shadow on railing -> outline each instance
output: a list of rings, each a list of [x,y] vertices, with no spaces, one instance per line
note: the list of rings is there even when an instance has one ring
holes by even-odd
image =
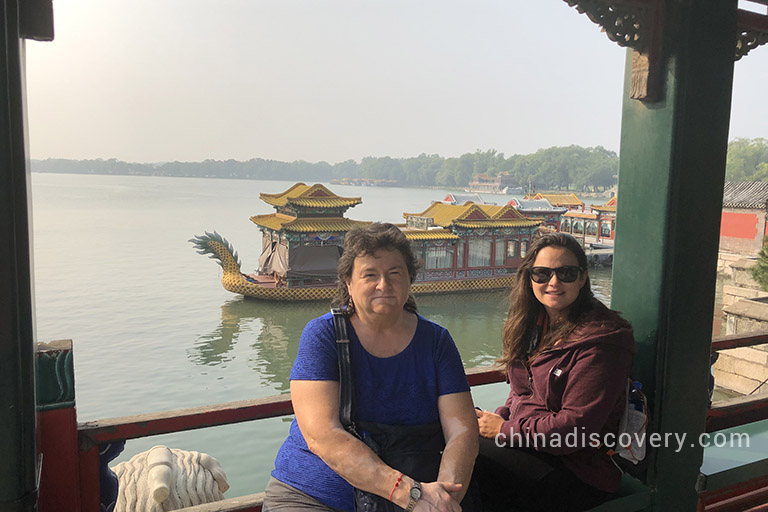
[[[288,415],[293,413],[289,394],[258,399],[88,422],[78,425],[80,480],[80,499],[83,510],[99,510],[99,448],[132,439]],[[768,464],[762,463],[738,467],[732,479],[727,477],[711,481],[700,487],[699,510],[715,510],[720,511],[741,510],[753,503],[764,503],[768,497]],[[768,419],[768,396],[740,397],[716,403],[708,410],[706,428],[708,433],[761,420]],[[229,504],[217,503],[214,509],[204,505],[185,510],[200,512],[208,510],[225,511],[260,511],[263,493],[226,500]],[[718,337],[713,339],[712,347],[715,351],[768,343],[768,332],[756,334]],[[492,367],[480,367],[468,371],[469,383],[474,386],[505,381],[504,373]]]

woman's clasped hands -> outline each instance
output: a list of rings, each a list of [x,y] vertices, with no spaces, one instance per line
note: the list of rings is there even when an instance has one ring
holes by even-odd
[[[461,507],[456,498],[458,493],[462,488],[461,484],[443,481],[436,481],[438,482],[422,483],[422,495],[414,508],[414,512],[426,512],[430,511],[449,512],[461,512]]]
[[[476,408],[475,412],[478,420],[479,432],[482,437],[493,439],[501,432],[501,428],[504,420],[500,415]]]

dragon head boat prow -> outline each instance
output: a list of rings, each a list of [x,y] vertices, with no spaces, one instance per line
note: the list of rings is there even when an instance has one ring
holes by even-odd
[[[280,287],[277,280],[268,275],[243,274],[238,254],[233,248],[231,243],[215,231],[211,233],[206,231],[204,235],[196,236],[189,240],[200,255],[207,255],[212,259],[216,260],[223,270],[221,282],[225,290],[245,296],[268,300],[276,300],[297,301],[329,299],[335,288],[292,288]]]
[[[197,235],[193,238],[188,240],[197,250],[198,254],[207,255],[212,259],[216,260],[218,264],[222,267],[225,273],[232,273],[241,274],[241,265],[237,251],[235,251],[229,241],[215,231],[212,233],[206,231],[204,235]]]

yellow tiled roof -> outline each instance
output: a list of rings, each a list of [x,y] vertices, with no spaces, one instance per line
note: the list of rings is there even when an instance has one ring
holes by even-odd
[[[359,221],[343,218],[320,219],[300,218],[292,223],[283,226],[283,228],[290,231],[299,232],[328,231],[348,231],[353,228],[359,226],[371,225],[371,221]]]
[[[554,206],[580,206],[585,204],[572,193],[568,194],[544,194],[538,193],[535,195],[527,195],[524,199],[547,199]]]
[[[564,214],[563,217],[576,218],[580,218],[593,220],[597,220],[597,213],[587,213],[583,212],[569,211]]]
[[[268,204],[278,207],[290,203],[297,206],[306,207],[349,207],[362,203],[361,197],[342,197],[335,194],[321,184],[317,184],[310,186],[303,183],[297,183],[289,189],[279,194],[273,194],[261,193],[260,198]]]
[[[591,205],[591,209],[605,212],[616,212],[617,202],[617,194],[608,201],[602,205]]]
[[[428,217],[433,219],[434,224],[445,227],[445,226],[449,225],[451,220],[464,210],[464,206],[446,204],[438,202],[433,202],[427,209],[420,213],[403,213],[403,218],[408,218],[409,216]]]
[[[482,221],[457,221],[453,224],[460,227],[473,228],[507,227],[522,227],[535,226],[541,224],[542,221],[533,219],[523,218],[525,219],[496,220]]]
[[[440,239],[445,240],[452,240],[460,238],[447,229],[440,229],[422,230],[409,228],[405,229],[401,229],[408,240],[436,240]]]
[[[260,226],[268,228],[278,232],[284,224],[294,221],[295,217],[277,213],[272,214],[258,215],[250,217],[251,221]]]
[[[290,216],[276,213],[274,214],[252,216],[250,220],[257,225],[268,228],[275,231],[283,230],[295,232],[312,232],[316,231],[331,232],[344,232],[358,226],[371,224],[369,221],[357,221],[340,217],[328,218],[297,218]]]
[[[541,221],[526,218],[510,205],[499,206],[495,205],[480,205],[468,202],[463,205],[454,205],[435,202],[423,212],[411,214],[406,212],[403,217],[414,216],[432,218],[435,225],[445,227],[452,225],[474,228],[485,227],[520,227],[538,225]]]

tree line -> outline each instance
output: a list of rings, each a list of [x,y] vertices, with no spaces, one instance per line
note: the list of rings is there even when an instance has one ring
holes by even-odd
[[[245,161],[229,160],[207,160],[200,162],[131,163],[113,159],[72,160],[68,159],[32,160],[32,171],[37,172],[220,178],[269,180],[326,182],[343,178],[361,178],[394,180],[403,186],[418,187],[428,186],[453,187],[466,187],[475,175],[481,174],[496,176],[502,173],[510,173],[516,186],[534,186],[538,189],[593,190],[609,188],[615,184],[619,158],[615,153],[601,147],[589,148],[570,146],[542,149],[533,154],[505,156],[494,149],[463,154],[457,158],[423,154],[411,158],[365,157],[359,162],[352,160],[331,164],[323,161],[312,163],[301,160],[286,162],[256,158]]]
[[[38,172],[222,178],[294,181],[324,182],[344,178],[361,178],[394,180],[404,186],[416,187],[431,186],[464,188],[478,174],[494,176],[504,173],[511,175],[514,186],[533,187],[539,190],[590,191],[602,191],[615,185],[617,181],[619,159],[616,153],[600,146],[588,148],[573,145],[565,147],[550,147],[531,154],[506,156],[493,149],[464,154],[458,157],[422,154],[411,158],[365,157],[359,162],[352,160],[331,164],[323,161],[312,163],[301,160],[286,162],[256,158],[245,161],[229,160],[206,160],[202,162],[129,163],[114,159],[76,160],[58,159],[32,160],[32,170]],[[768,140],[737,138],[729,144],[726,173],[726,179],[768,181]]]

